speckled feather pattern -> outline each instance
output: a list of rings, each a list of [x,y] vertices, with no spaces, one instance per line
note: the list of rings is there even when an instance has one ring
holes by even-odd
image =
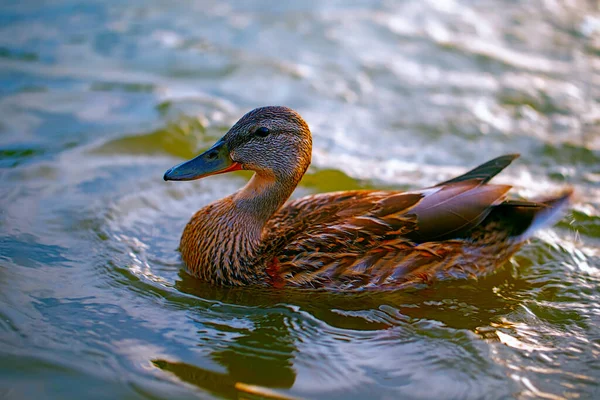
[[[265,280],[264,268],[251,267],[257,254],[260,243],[260,230],[253,231],[246,228],[258,225],[253,221],[249,221],[231,211],[234,206],[232,198],[226,198],[219,202],[210,205],[202,209],[195,214],[187,225],[183,233],[180,248],[181,255],[190,272],[202,280],[221,285],[231,285],[238,286],[256,283]],[[226,236],[225,232],[231,233]]]
[[[492,223],[473,229],[471,239],[416,243],[405,236],[417,228],[416,216],[409,211],[421,198],[416,194],[362,191],[325,194],[307,197],[291,203],[274,216],[267,226],[265,242],[276,244],[270,250],[277,254],[280,266],[280,273],[288,285],[318,288],[323,287],[341,290],[364,288],[399,288],[419,284],[429,284],[439,279],[456,278],[472,278],[486,275],[494,270],[496,266],[503,263],[520,247],[519,243],[510,240],[506,231],[500,224]]]

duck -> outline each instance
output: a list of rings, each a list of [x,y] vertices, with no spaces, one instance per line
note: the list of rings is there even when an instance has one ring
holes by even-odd
[[[535,230],[557,221],[572,195],[570,188],[557,195],[531,201],[506,198],[511,185],[488,183],[491,179],[517,158],[518,154],[502,155],[459,176],[424,189],[407,191],[356,190],[314,194],[287,202],[311,163],[312,137],[308,125],[296,111],[284,106],[267,106],[254,109],[244,115],[210,148],[196,157],[171,168],[164,175],[164,181],[188,181],[239,170],[247,170],[255,172],[244,187],[232,194],[205,206],[195,213],[184,228],[179,247],[181,257],[190,274],[202,281],[219,286],[261,286],[305,288],[342,291],[375,289],[384,290],[426,286],[442,280],[479,278],[489,275],[506,263]]]

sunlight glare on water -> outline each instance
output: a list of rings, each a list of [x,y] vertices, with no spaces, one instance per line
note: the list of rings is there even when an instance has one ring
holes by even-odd
[[[457,398],[598,398],[600,394],[600,11],[595,1],[519,1],[499,0],[304,2],[248,1],[58,1],[7,1],[0,13],[0,237],[0,398],[274,398]],[[164,170],[210,147],[243,114],[254,107],[279,104],[295,108],[308,122],[314,136],[313,164],[294,195],[361,188],[414,189],[434,184],[502,154],[522,154],[496,181],[513,185],[513,195],[536,198],[572,185],[577,193],[572,209],[557,225],[538,234],[498,273],[478,281],[443,282],[421,290],[381,293],[330,293],[258,288],[224,289],[199,282],[185,272],[177,250],[182,229],[195,210],[240,188],[249,176],[242,172],[187,183],[163,183]]]

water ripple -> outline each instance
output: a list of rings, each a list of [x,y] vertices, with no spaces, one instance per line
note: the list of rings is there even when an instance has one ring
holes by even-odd
[[[600,342],[600,152],[600,20],[598,7],[591,1],[441,1],[269,2],[90,2],[76,6],[62,0],[46,4],[8,3],[0,16],[0,229],[0,359],[0,398],[63,398],[83,393],[92,398],[232,398],[258,396],[274,398],[591,398],[598,393]],[[350,294],[256,288],[217,288],[197,281],[184,271],[177,249],[182,228],[195,210],[238,189],[248,177],[243,172],[174,186],[161,181],[168,167],[212,145],[245,110],[267,104],[285,104],[298,110],[307,120],[315,137],[313,164],[294,196],[323,191],[368,188],[416,188],[439,182],[500,154],[520,152],[522,156],[497,181],[513,185],[515,196],[540,197],[567,185],[575,187],[576,198],[572,213],[528,243],[504,270],[476,282],[450,282],[410,292]]]

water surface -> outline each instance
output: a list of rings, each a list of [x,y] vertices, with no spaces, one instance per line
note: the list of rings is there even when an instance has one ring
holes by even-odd
[[[247,398],[243,384],[256,386],[259,393],[310,399],[395,398],[591,398],[600,396],[600,11],[595,1],[345,1],[335,2],[221,1],[5,1],[0,12],[0,361],[0,398]],[[480,281],[442,283],[423,290],[387,293],[337,294],[288,290],[214,288],[194,280],[185,272],[176,249],[182,228],[195,210],[238,189],[249,176],[244,172],[187,183],[164,183],[161,176],[167,168],[207,148],[247,111],[257,106],[283,104],[298,110],[310,124],[314,139],[313,165],[295,195],[356,188],[417,188],[436,183],[498,155],[519,152],[523,155],[497,181],[514,184],[514,196],[540,196],[572,185],[578,194],[572,211],[555,227],[539,233],[501,272]]]

